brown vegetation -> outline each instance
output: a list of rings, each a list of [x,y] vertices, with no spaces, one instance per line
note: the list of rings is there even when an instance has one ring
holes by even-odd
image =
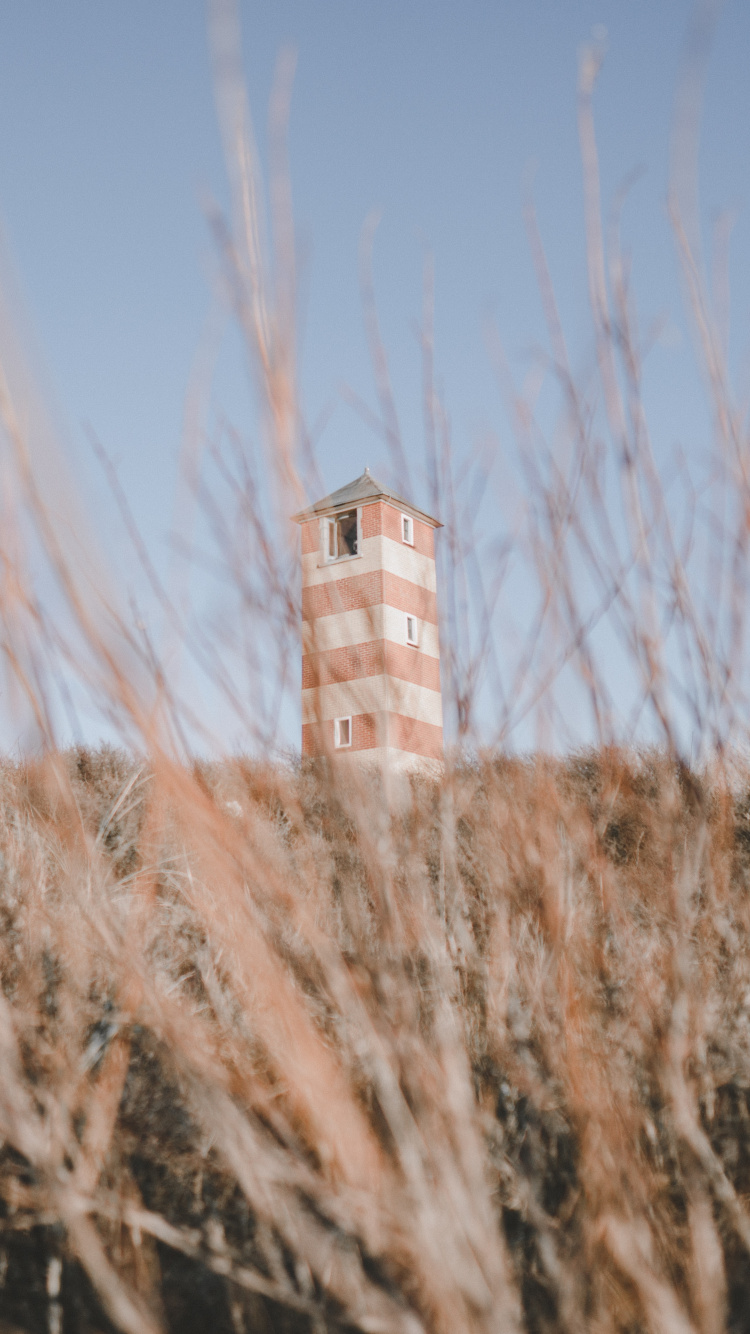
[[[281,771],[240,763],[158,771],[105,749],[3,769],[0,831],[2,1008],[1,1311],[18,1329],[44,1329],[50,1307],[61,1301],[66,1329],[181,1330],[697,1330],[744,1329],[750,1296],[750,1148],[749,775],[695,775],[655,754],[585,753],[572,760],[489,761],[451,774],[441,786],[415,781],[412,801],[389,812],[376,785],[353,803],[321,770]],[[62,1261],[59,1299],[45,1287],[56,1258]]]

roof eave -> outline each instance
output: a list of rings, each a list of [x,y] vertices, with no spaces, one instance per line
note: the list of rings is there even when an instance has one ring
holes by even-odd
[[[402,511],[406,512],[426,523],[436,529],[444,527],[443,523],[402,498],[396,497],[384,492],[356,499],[350,499],[334,504],[328,504],[320,502],[291,516],[292,521],[301,523],[313,518],[348,510],[383,501]]]

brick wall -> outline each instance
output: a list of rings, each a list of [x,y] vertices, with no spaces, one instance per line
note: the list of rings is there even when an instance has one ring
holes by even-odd
[[[398,679],[421,685],[436,691],[440,691],[440,673],[439,660],[419,652],[416,647],[396,644],[390,641],[374,640],[357,645],[303,655],[302,668],[302,688],[306,689],[386,673]]]
[[[349,610],[362,609],[384,603],[414,615],[419,619],[437,625],[437,605],[435,593],[387,571],[377,570],[364,575],[351,575],[323,584],[310,585],[302,590],[302,612],[304,620],[314,620],[320,617]]]

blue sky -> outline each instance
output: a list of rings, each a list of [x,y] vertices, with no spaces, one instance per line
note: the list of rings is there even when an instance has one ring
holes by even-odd
[[[405,437],[419,490],[422,447],[419,354],[413,329],[420,312],[424,247],[435,256],[437,364],[459,455],[492,430],[500,452],[513,449],[486,344],[486,321],[494,319],[517,374],[523,374],[529,349],[543,339],[541,308],[522,219],[523,181],[532,175],[541,229],[575,360],[584,365],[590,355],[576,108],[577,53],[594,31],[606,30],[607,55],[595,96],[605,204],[634,169],[642,172],[625,206],[624,225],[643,322],[665,315],[668,331],[650,360],[645,389],[659,448],[690,445],[704,420],[682,315],[677,266],[664,207],[675,87],[691,5],[679,0],[398,0],[261,0],[241,5],[248,90],[262,156],[274,67],[282,46],[298,52],[290,128],[291,172],[303,275],[302,401],[309,424],[328,413],[316,450],[326,486],[337,487],[362,470],[385,471],[382,446],[341,395],[342,383],[374,402],[356,267],[361,231],[374,209],[381,214],[374,255],[377,300]],[[210,301],[212,246],[202,206],[208,196],[227,203],[227,188],[214,107],[204,5],[193,0],[65,1],[13,0],[0,15],[0,217],[79,482],[115,562],[127,573],[129,558],[84,434],[88,421],[113,459],[156,563],[165,560],[186,387]],[[702,207],[706,230],[722,208],[737,209],[732,284],[738,367],[746,344],[750,276],[747,269],[750,114],[750,9],[740,0],[726,0],[709,66],[701,154]],[[214,402],[248,430],[253,410],[237,351],[228,343],[218,369]]]

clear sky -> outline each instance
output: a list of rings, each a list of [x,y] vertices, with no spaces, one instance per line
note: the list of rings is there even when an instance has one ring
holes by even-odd
[[[643,321],[665,314],[668,332],[653,355],[646,387],[657,435],[666,450],[678,440],[688,448],[700,414],[680,311],[680,286],[665,208],[670,128],[677,74],[691,6],[681,0],[259,0],[241,5],[248,89],[260,148],[265,144],[268,100],[278,51],[289,44],[298,52],[290,128],[291,171],[303,274],[302,400],[309,424],[328,414],[316,448],[325,485],[336,488],[369,466],[383,472],[383,448],[341,395],[342,383],[374,402],[358,284],[357,257],[363,224],[374,209],[382,214],[375,245],[376,293],[404,431],[419,487],[422,446],[419,357],[413,326],[420,313],[424,246],[434,254],[436,281],[436,355],[457,449],[468,451],[488,428],[504,449],[506,424],[486,344],[486,320],[494,319],[519,375],[529,348],[543,337],[541,308],[522,219],[523,181],[532,172],[541,229],[575,357],[584,362],[590,353],[576,110],[577,54],[594,30],[606,29],[607,55],[595,97],[605,202],[640,168],[623,216]],[[228,201],[214,106],[204,6],[196,0],[10,0],[0,13],[0,217],[85,496],[101,524],[107,501],[83,431],[89,421],[113,459],[156,563],[164,559],[186,387],[209,304],[212,245],[202,208],[206,196]],[[726,206],[738,209],[733,244],[732,292],[738,350],[745,350],[750,292],[747,201],[750,190],[750,7],[741,0],[726,0],[709,66],[701,156],[702,198],[706,226]],[[228,347],[217,374],[216,399],[246,430],[250,409],[239,360]],[[111,548],[123,562],[127,547],[113,534]]]

